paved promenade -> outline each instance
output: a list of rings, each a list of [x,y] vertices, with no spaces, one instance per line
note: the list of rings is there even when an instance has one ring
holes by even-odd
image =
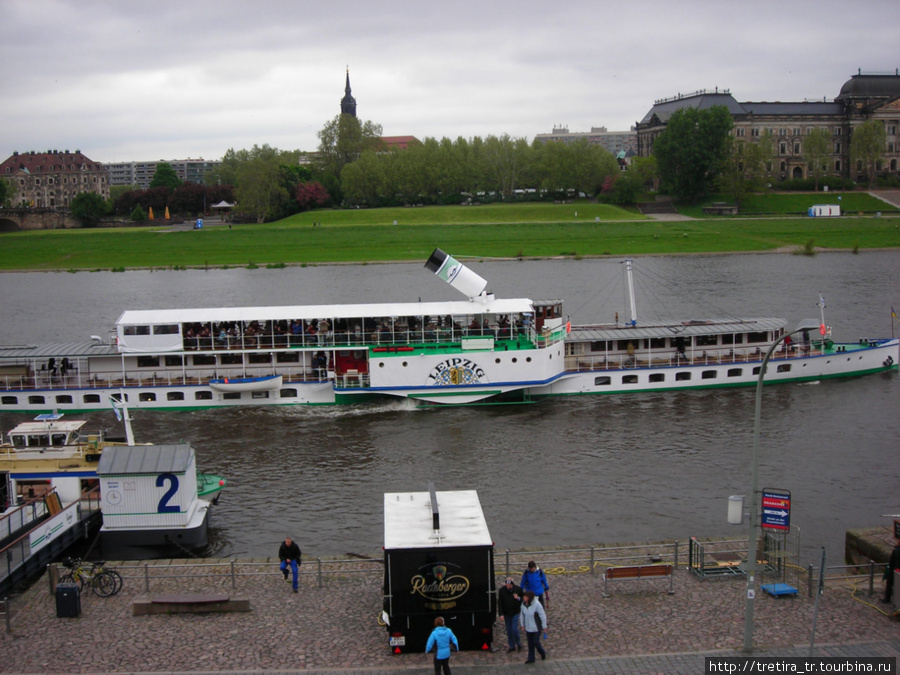
[[[119,567],[126,577],[123,591],[110,599],[83,593],[80,618],[56,618],[56,600],[45,576],[11,603],[12,634],[5,632],[0,622],[0,673],[308,673],[431,673],[431,655],[418,654],[390,655],[384,627],[378,623],[381,606],[381,577],[376,571],[327,575],[319,589],[314,562],[304,563],[300,593],[295,595],[270,560],[242,561],[234,590],[226,567],[196,567],[197,563],[153,571],[149,594],[220,592],[251,599],[250,613],[132,616],[131,605],[136,598],[147,597],[142,567]],[[525,667],[523,653],[507,654],[502,619],[495,626],[495,652],[464,652],[451,657],[454,674],[533,672],[571,674],[604,673],[703,673],[705,656],[740,656],[743,643],[744,578],[702,580],[683,568],[675,571],[673,596],[668,594],[668,579],[618,581],[610,585],[611,597],[604,599],[602,576],[585,572],[550,575],[548,661]],[[815,656],[900,656],[900,621],[887,615],[877,595],[870,598],[866,581],[830,582],[819,604],[815,645]],[[774,598],[758,593],[755,605],[756,656],[808,656],[815,604],[802,587],[797,598]]]

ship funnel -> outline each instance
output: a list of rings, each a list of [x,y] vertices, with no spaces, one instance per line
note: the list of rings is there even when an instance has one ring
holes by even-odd
[[[425,264],[425,268],[433,272],[442,279],[471,299],[482,294],[487,284],[486,280],[437,247]]]

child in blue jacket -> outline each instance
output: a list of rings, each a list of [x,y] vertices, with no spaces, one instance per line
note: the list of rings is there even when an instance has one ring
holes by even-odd
[[[449,664],[449,660],[451,652],[451,644],[455,646],[458,653],[459,647],[457,639],[450,628],[445,627],[443,617],[436,617],[434,624],[435,627],[428,639],[426,646],[426,653],[430,652],[433,648],[437,648],[434,659],[434,667],[435,675],[441,675],[442,670],[444,675],[451,675]]]

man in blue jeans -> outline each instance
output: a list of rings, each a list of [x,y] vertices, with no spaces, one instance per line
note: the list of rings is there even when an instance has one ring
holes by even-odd
[[[278,555],[280,559],[280,569],[283,574],[284,579],[288,581],[288,574],[287,567],[290,566],[292,574],[292,587],[294,593],[298,593],[298,582],[299,566],[301,563],[301,551],[297,543],[292,541],[290,537],[286,537],[279,547]]]
[[[528,563],[520,584],[523,591],[532,591],[544,609],[549,609],[549,585],[545,574],[542,569],[536,566],[535,561],[531,560]]]
[[[508,652],[521,651],[521,642],[519,626],[519,614],[522,602],[522,589],[515,585],[512,577],[507,577],[504,586],[498,589],[498,608],[504,619],[508,644]]]

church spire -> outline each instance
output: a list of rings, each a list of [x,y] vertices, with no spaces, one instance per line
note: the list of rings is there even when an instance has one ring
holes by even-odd
[[[351,88],[349,78],[349,67],[347,67],[345,90],[345,94],[341,101],[341,113],[351,115],[356,118],[356,101],[351,92]]]

